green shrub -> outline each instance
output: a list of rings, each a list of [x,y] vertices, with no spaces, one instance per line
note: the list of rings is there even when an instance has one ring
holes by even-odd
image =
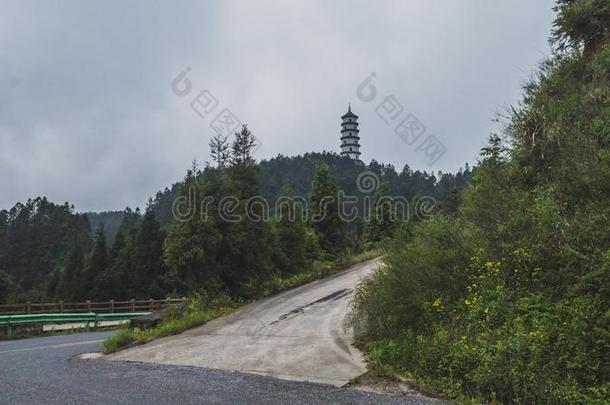
[[[468,264],[468,252],[461,246],[456,244],[456,239],[461,237],[458,230],[462,225],[457,221],[436,216],[433,220],[421,224],[414,229],[414,236],[408,241],[397,239],[389,244],[387,253],[384,257],[384,265],[357,287],[353,315],[353,319],[366,319],[367,329],[363,332],[372,339],[398,335],[405,328],[416,323],[428,323],[432,319],[442,317],[443,313],[426,309],[440,297],[444,298],[441,305],[445,306],[457,300],[465,288],[466,276],[455,270]]]
[[[609,65],[610,45],[605,45],[590,60],[582,58],[578,48],[545,62],[537,80],[527,86],[523,104],[515,110],[507,130],[508,144],[498,136],[492,136],[454,218],[435,217],[414,227],[408,236],[390,241],[384,260],[386,266],[357,288],[353,317],[364,324],[362,337],[374,368],[384,374],[405,373],[424,385],[450,397],[489,403],[524,404],[606,404],[610,389],[610,233],[607,222],[610,217],[610,97]]]
[[[108,354],[113,353],[131,344],[136,341],[136,337],[133,330],[126,328],[120,328],[117,333],[110,337],[105,340],[103,344],[103,353]]]

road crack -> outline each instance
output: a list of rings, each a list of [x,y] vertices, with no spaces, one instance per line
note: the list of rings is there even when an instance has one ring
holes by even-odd
[[[282,315],[276,320],[270,323],[268,326],[272,326],[282,321],[286,320],[291,319],[299,315],[304,313],[306,309],[314,305],[326,302],[335,301],[351,295],[354,290],[346,288],[334,292],[328,295],[303,306],[300,306]]]

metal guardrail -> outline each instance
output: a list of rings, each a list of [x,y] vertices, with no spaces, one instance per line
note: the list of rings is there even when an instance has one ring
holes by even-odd
[[[145,310],[150,311],[158,310],[170,305],[175,304],[183,303],[187,300],[184,298],[155,300],[153,299],[145,300],[141,300],[113,301],[115,300],[96,302],[98,301],[89,301],[73,303],[61,301],[53,303],[33,303],[29,302],[20,304],[14,304],[0,305],[0,315],[19,315],[57,313],[88,313],[92,312],[99,313],[132,312]]]
[[[6,336],[11,338],[13,331],[13,327],[18,325],[35,324],[80,322],[93,323],[96,327],[99,322],[103,321],[126,320],[135,317],[149,314],[151,312],[135,312],[113,313],[100,313],[88,312],[90,313],[48,314],[14,315],[6,315],[0,316],[0,327],[6,327]]]

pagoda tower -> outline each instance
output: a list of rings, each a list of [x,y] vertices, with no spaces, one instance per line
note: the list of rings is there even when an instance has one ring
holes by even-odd
[[[341,126],[342,127],[340,141],[341,139],[341,156],[347,156],[352,159],[356,160],[360,160],[360,151],[358,121],[358,116],[351,112],[351,104],[348,107],[348,112],[341,117],[342,121]]]

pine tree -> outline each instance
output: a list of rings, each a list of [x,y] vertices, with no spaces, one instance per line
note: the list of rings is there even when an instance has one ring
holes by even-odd
[[[241,127],[241,131],[235,133],[235,138],[232,144],[232,155],[233,163],[237,165],[251,165],[255,163],[255,161],[252,155],[253,151],[257,144],[256,139],[248,128],[246,124]]]
[[[83,287],[84,254],[82,249],[78,244],[74,244],[67,256],[64,263],[60,279],[56,293],[56,297],[63,300],[76,302],[81,301],[85,298],[86,294],[83,290],[82,285]]]
[[[6,300],[9,292],[12,285],[12,281],[10,276],[7,272],[0,270],[0,304],[2,304],[7,301]]]
[[[241,158],[235,160],[227,172],[227,176],[223,178],[225,195],[239,199],[238,212],[241,216],[241,220],[234,222],[225,220],[221,218],[218,224],[219,230],[223,236],[219,247],[221,254],[223,270],[221,274],[221,278],[231,291],[238,295],[245,296],[252,296],[257,294],[257,288],[269,274],[272,268],[273,235],[270,223],[266,219],[269,215],[267,203],[249,205],[255,200],[260,201],[261,186],[260,171],[259,167],[255,165],[249,147],[246,146]],[[255,145],[248,140],[255,140],[245,126],[242,130],[242,145]]]
[[[309,219],[310,226],[314,229],[322,249],[331,258],[335,258],[346,246],[345,224],[341,219],[339,215],[338,188],[334,178],[330,175],[329,168],[326,164],[322,163],[317,165],[310,191],[309,202],[309,208],[310,212]]]
[[[128,278],[127,276],[133,268],[133,263],[135,239],[135,231],[129,232],[127,238],[123,231],[119,231],[116,237],[113,245],[109,253],[110,266],[100,277],[97,283],[100,292],[98,297],[106,299],[130,299],[129,294]]]
[[[286,185],[283,189],[282,198],[276,206],[278,220],[275,225],[275,233],[277,241],[278,269],[281,273],[289,274],[293,274],[307,269],[307,237],[305,220],[302,210],[298,205],[290,188]]]
[[[163,292],[161,287],[162,279],[166,272],[166,268],[163,259],[163,248],[164,234],[150,206],[146,210],[137,232],[135,240],[134,259],[133,267],[128,274],[128,283],[131,294],[134,298],[144,299],[145,298],[162,298]]]
[[[106,237],[103,224],[96,233],[93,251],[88,259],[84,275],[83,286],[84,292],[89,298],[93,298],[93,293],[96,288],[95,281],[97,277],[106,271],[109,266],[108,259],[108,253],[106,245]]]
[[[196,176],[187,176],[180,192],[180,197],[189,198],[188,193],[194,191],[196,196],[214,196],[214,202],[203,212],[199,212],[187,221],[174,221],[168,228],[168,233],[164,246],[164,251],[166,262],[169,268],[168,280],[173,290],[186,294],[196,289],[215,290],[220,283],[219,276],[221,269],[219,263],[220,259],[218,246],[221,239],[218,217],[218,209],[217,204],[226,193],[226,177],[215,170],[205,170]]]
[[[390,196],[390,188],[388,182],[385,181],[380,184],[373,197],[373,204],[367,228],[368,238],[370,242],[379,242],[393,235],[395,225],[393,219],[394,214],[392,204],[394,203],[386,198]]]
[[[229,149],[229,143],[227,137],[222,135],[223,134],[219,134],[211,138],[209,145],[211,150],[210,154],[218,169],[223,169],[227,166],[229,162],[231,157],[231,153]]]

